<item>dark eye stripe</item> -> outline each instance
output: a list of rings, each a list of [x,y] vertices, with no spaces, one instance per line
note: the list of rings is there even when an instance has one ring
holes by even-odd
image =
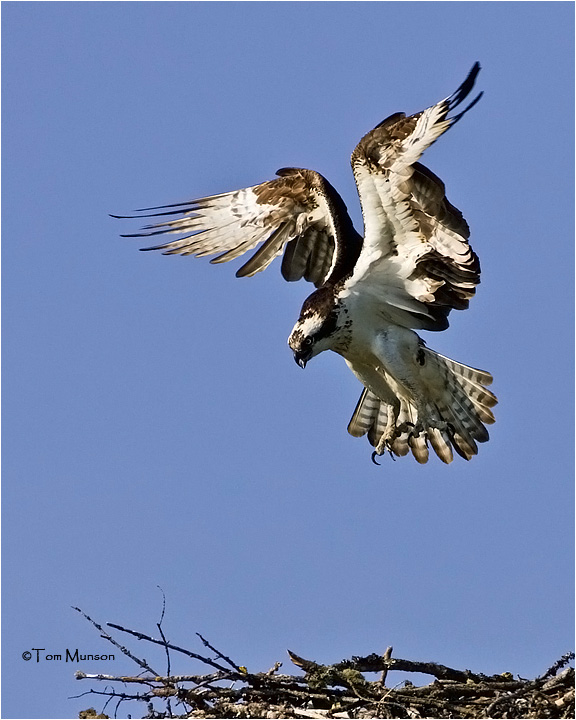
[[[314,339],[316,341],[323,338],[329,337],[336,330],[338,322],[338,313],[334,311],[330,313],[325,321],[322,325],[318,332],[315,334]]]

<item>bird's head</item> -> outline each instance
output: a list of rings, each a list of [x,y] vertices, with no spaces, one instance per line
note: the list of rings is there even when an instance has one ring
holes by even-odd
[[[298,365],[304,369],[309,360],[321,351],[318,347],[318,344],[315,339],[315,334],[312,328],[306,326],[307,324],[303,323],[299,320],[296,324],[289,338],[288,343],[293,352],[294,358]]]
[[[334,302],[334,295],[326,288],[322,288],[314,293],[305,301],[299,318],[290,335],[288,343],[293,352],[295,360],[300,367],[304,368],[309,360],[323,351],[333,348],[334,335],[337,329],[338,312]]]

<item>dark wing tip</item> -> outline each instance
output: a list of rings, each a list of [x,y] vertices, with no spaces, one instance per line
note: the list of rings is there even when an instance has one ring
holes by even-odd
[[[187,203],[188,207],[183,209],[173,210],[162,212],[148,213],[144,214],[144,209],[133,211],[141,214],[137,215],[122,216],[111,214],[109,216],[116,219],[134,219],[175,215],[190,215],[199,209],[196,203]],[[148,208],[149,211],[155,208]]]
[[[139,232],[141,233],[121,234],[120,233],[119,237],[126,238],[133,238],[150,237],[150,236],[155,234],[159,234],[160,233],[155,233]]]
[[[469,105],[465,107],[466,108],[456,115],[452,117],[453,124],[459,120],[470,110],[474,107],[483,96],[484,92],[483,91],[479,93]]]
[[[193,201],[189,201],[164,205],[142,208],[135,211],[138,212],[147,212],[153,210],[160,210],[168,208],[173,208],[196,204],[196,202],[192,200]]]
[[[140,251],[145,251],[162,250],[168,247],[169,243],[165,243],[167,244],[162,244],[154,246],[139,248]]]
[[[463,82],[458,88],[450,97],[448,101],[450,110],[452,110],[460,104],[461,104],[471,91],[474,85],[481,68],[480,64],[477,60]],[[476,103],[479,97],[473,102]]]

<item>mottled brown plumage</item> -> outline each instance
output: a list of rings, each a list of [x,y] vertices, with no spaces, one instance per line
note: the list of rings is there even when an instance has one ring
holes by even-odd
[[[306,300],[288,342],[302,368],[312,357],[327,349],[341,354],[365,388],[349,426],[351,435],[368,435],[377,455],[387,451],[401,457],[411,451],[418,462],[427,462],[430,445],[443,462],[451,462],[454,451],[468,460],[477,453],[477,444],[489,439],[485,425],[494,421],[495,396],[485,387],[492,381],[489,373],[457,363],[427,348],[414,329],[445,330],[451,310],[466,310],[480,280],[480,263],[468,241],[471,232],[461,212],[448,201],[443,181],[418,161],[423,152],[456,122],[479,100],[481,93],[460,113],[453,113],[471,91],[480,68],[477,62],[455,94],[412,116],[395,112],[363,137],[352,153],[351,162],[364,217],[364,238],[356,232],[342,198],[326,179],[315,171],[299,168],[282,168],[276,178],[248,188],[152,210],[163,212],[141,215],[175,217],[148,226],[132,237],[177,234],[178,239],[145,249],[160,249],[166,254],[213,256],[212,263],[225,263],[255,249],[254,253],[237,271],[237,277],[253,276],[282,254],[281,273],[287,281],[308,280],[318,288]]]

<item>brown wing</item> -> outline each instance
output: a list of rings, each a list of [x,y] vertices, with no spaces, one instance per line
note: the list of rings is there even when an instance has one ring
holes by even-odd
[[[365,225],[364,247],[349,285],[366,282],[366,287],[379,301],[392,320],[409,327],[441,330],[448,326],[447,316],[452,309],[465,309],[480,279],[480,268],[477,256],[468,243],[469,228],[461,213],[447,200],[443,182],[433,173],[418,162],[423,151],[464,115],[479,99],[480,95],[463,111],[456,115],[449,115],[470,92],[480,68],[477,63],[465,81],[452,96],[421,112],[407,118],[402,112],[390,116],[362,139],[352,154],[352,165],[360,197]]]
[[[320,174],[310,170],[294,168],[283,168],[277,172],[278,178],[252,187],[179,204],[145,209],[137,217],[180,216],[147,226],[140,232],[123,236],[136,237],[175,234],[182,236],[176,240],[142,249],[147,250],[163,250],[165,254],[194,255],[198,257],[216,255],[212,263],[228,262],[253,249],[261,243],[260,247],[236,273],[238,277],[251,276],[265,269],[273,260],[284,252],[282,274],[287,281],[294,281],[303,278],[319,286],[329,276],[337,261],[344,233],[349,232],[352,224],[343,201],[330,184]],[[163,212],[144,214],[151,210],[162,210]]]

